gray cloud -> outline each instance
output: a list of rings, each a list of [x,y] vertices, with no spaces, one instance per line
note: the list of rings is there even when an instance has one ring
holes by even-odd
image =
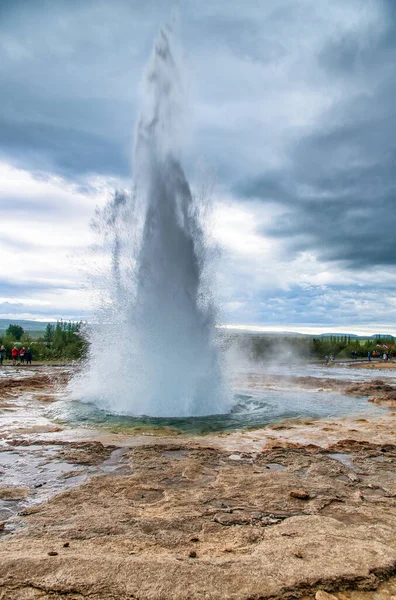
[[[379,32],[373,31],[370,40],[356,34],[349,38],[344,36],[327,44],[318,57],[320,67],[327,79],[340,87],[345,86],[346,90],[321,117],[312,130],[293,142],[289,148],[287,161],[281,169],[263,174],[238,183],[234,189],[241,196],[279,204],[284,207],[284,214],[265,229],[265,233],[285,240],[290,249],[295,252],[311,250],[324,260],[344,261],[349,268],[359,269],[374,265],[396,265],[396,243],[394,235],[396,224],[396,214],[394,207],[396,200],[396,143],[393,131],[396,114],[395,102],[396,80],[391,74],[396,58],[396,40],[390,37],[396,21],[394,13],[393,20],[388,22],[387,27]]]
[[[132,146],[130,135],[125,144],[107,139],[106,137],[65,126],[30,122],[26,120],[22,122],[0,119],[0,137],[2,141],[2,147],[0,153],[4,159],[11,158],[14,164],[23,167],[29,164],[30,169],[44,169],[52,171],[60,171],[66,175],[71,176],[89,173],[129,175],[131,168],[127,148]]]
[[[11,282],[3,278],[0,278],[0,287],[2,295],[7,296],[16,296],[25,297],[30,295],[49,291],[72,290],[80,289],[81,286],[75,283],[69,282],[64,282],[61,286],[59,282],[51,281],[40,282],[36,280],[20,282],[16,281]]]
[[[186,154],[187,169],[192,171],[197,159],[206,158],[217,170],[219,187],[241,203],[251,200],[279,209],[260,232],[263,237],[272,236],[290,259],[307,250],[324,262],[352,274],[377,265],[394,266],[396,259],[395,227],[396,147],[394,132],[396,79],[394,75],[396,6],[393,0],[332,0],[331,4],[308,0],[245,0],[215,0],[205,3],[187,0],[182,3],[182,35],[186,52],[187,78],[194,142]],[[82,193],[95,195],[95,174],[122,179],[131,173],[132,138],[139,98],[139,81],[156,31],[169,14],[174,1],[142,0],[87,0],[5,0],[0,3],[0,159],[46,178],[63,175],[62,186],[71,184]],[[300,288],[272,291],[268,297],[250,289],[253,266],[246,263],[240,274],[240,292],[229,299],[246,306],[235,313],[234,319],[281,322],[355,318],[359,309],[343,312],[360,289]],[[86,216],[87,210],[47,199],[24,200],[22,190],[15,205],[17,218],[47,219],[52,229],[63,219],[65,211]],[[13,206],[3,197],[2,217],[6,219]],[[376,301],[366,292],[369,305]],[[232,284],[238,284],[230,267]],[[361,310],[362,319],[370,318]]]
[[[0,37],[0,76],[2,91],[2,101],[0,105],[0,126],[1,154],[20,166],[60,172],[71,176],[89,172],[123,175],[130,173],[133,124],[135,116],[137,83],[155,31],[161,21],[162,8],[153,19],[155,2],[138,3],[133,1],[116,0],[111,3],[100,0],[93,2],[34,0],[30,2],[1,2]]]

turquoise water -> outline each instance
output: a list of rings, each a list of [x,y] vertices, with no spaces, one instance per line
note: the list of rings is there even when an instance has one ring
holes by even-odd
[[[289,390],[266,390],[235,394],[233,407],[230,413],[201,417],[161,418],[149,417],[144,415],[138,416],[117,415],[111,412],[98,409],[95,405],[76,401],[61,400],[51,405],[47,412],[48,416],[60,423],[91,427],[102,427],[122,432],[137,427],[169,427],[182,433],[199,434],[263,427],[286,419],[311,418],[315,419],[356,415],[366,416],[383,414],[386,410],[366,401],[365,396],[357,398],[336,393],[327,393],[297,389]]]

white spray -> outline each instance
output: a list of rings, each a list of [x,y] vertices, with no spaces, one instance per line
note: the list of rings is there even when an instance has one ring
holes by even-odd
[[[214,338],[216,312],[206,273],[206,243],[201,221],[199,202],[192,195],[180,162],[181,133],[180,116],[182,109],[181,85],[171,28],[164,27],[157,38],[147,72],[143,108],[137,127],[134,166],[134,193],[117,192],[105,209],[97,214],[95,225],[111,255],[109,269],[96,290],[100,306],[96,322],[89,334],[90,349],[86,367],[73,385],[74,393],[84,400],[91,400],[101,407],[121,414],[163,416],[195,416],[221,413],[228,409],[228,401],[223,382],[221,362]]]

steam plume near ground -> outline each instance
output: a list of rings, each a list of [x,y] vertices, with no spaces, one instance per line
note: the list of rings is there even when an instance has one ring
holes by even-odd
[[[93,225],[102,241],[98,248],[107,264],[104,274],[93,278],[98,309],[96,321],[89,334],[89,357],[83,373],[73,384],[75,394],[108,410],[125,414],[143,414],[157,416],[177,416],[215,414],[228,409],[228,395],[225,390],[220,355],[214,339],[216,310],[210,283],[207,245],[202,220],[207,212],[206,198],[193,196],[181,164],[183,96],[176,48],[171,27],[164,27],[156,40],[146,75],[143,108],[137,127],[134,163],[134,188],[132,192],[117,191],[103,211],[98,211]]]

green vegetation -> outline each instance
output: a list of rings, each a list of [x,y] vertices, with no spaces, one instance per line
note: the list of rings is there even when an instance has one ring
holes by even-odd
[[[348,335],[337,335],[314,337],[303,337],[281,336],[249,335],[238,334],[231,336],[231,344],[235,343],[241,348],[242,352],[256,360],[270,360],[274,359],[280,361],[292,358],[311,360],[323,360],[326,355],[330,356],[334,355],[336,359],[355,358],[367,358],[368,352],[382,354],[385,350],[384,345],[388,346],[389,350],[396,354],[394,346],[396,340],[391,336],[379,336],[366,339],[352,338]]]
[[[253,334],[232,332],[225,335],[222,341],[223,348],[232,345],[240,348],[242,354],[256,360],[267,360],[286,361],[294,359],[307,360],[324,360],[326,354],[330,357],[334,355],[336,359],[355,358],[366,358],[369,351],[379,356],[387,349],[383,346],[388,346],[389,351],[396,355],[395,338],[390,335],[379,335],[365,338],[354,335],[342,334],[334,334],[315,336],[296,335],[285,333]],[[11,351],[13,346],[31,348],[34,361],[78,360],[84,357],[87,351],[87,343],[85,337],[82,333],[83,322],[59,321],[55,323],[45,323],[30,321],[17,321],[10,323],[4,319],[0,319],[0,345],[4,345],[6,349],[6,358],[11,360]]]
[[[8,336],[11,338],[15,339],[16,341],[20,341],[22,336],[24,332],[24,330],[22,326],[15,324],[10,324],[7,329],[6,332],[6,336]]]
[[[10,324],[4,335],[0,335],[0,345],[4,345],[6,352],[6,358],[11,360],[11,350],[15,344],[19,349],[23,346],[31,348],[33,361],[70,360],[78,360],[85,356],[87,348],[87,343],[81,332],[83,322],[63,322],[62,320],[54,324],[49,323],[44,331],[40,332],[40,337],[34,339],[30,332],[24,331],[23,326]]]

